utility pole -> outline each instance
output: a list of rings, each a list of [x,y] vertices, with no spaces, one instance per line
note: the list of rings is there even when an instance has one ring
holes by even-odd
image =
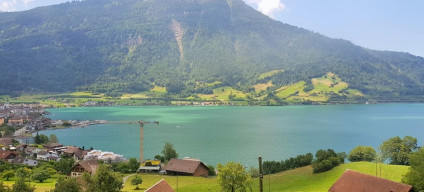
[[[262,157],[260,157],[258,158],[259,164],[259,192],[263,192],[263,177],[262,162]]]

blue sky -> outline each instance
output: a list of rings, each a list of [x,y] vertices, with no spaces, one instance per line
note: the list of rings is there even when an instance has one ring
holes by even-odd
[[[424,57],[424,0],[408,0],[404,1],[398,0],[310,0],[243,0],[249,5],[274,19],[319,33],[332,38],[340,38],[348,40],[356,44],[367,48],[379,50],[386,50],[406,52]],[[68,0],[0,0],[0,11],[16,11],[27,10],[36,7],[65,2]]]

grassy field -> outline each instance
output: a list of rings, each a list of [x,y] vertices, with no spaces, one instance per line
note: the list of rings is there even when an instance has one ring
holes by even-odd
[[[349,169],[376,176],[376,164],[368,162],[357,162],[351,163],[343,164],[325,173],[313,174],[311,166],[296,169],[280,173],[264,176],[264,191],[281,192],[304,192],[308,191],[319,192],[326,192],[343,173],[347,169]],[[184,192],[211,191],[216,192],[220,191],[214,176],[210,178],[179,176],[178,179],[178,187],[179,191]],[[143,191],[163,178],[175,189],[177,188],[177,176],[153,175],[142,174],[143,184],[138,186],[143,190],[134,190],[135,186],[130,185],[131,178],[127,180],[124,190],[129,192],[134,191]],[[408,168],[407,166],[401,166],[378,164],[378,175],[380,175],[380,165],[381,167],[381,177],[400,182],[403,175],[407,172]],[[258,178],[253,179],[252,187],[253,191],[258,191]]]
[[[375,176],[376,174],[376,164],[369,162],[356,162],[343,164],[327,172],[317,174],[313,174],[311,166],[304,167],[275,174],[267,175],[264,176],[264,191],[281,192],[305,192],[309,191],[318,192],[326,192],[343,173],[347,169],[351,169],[363,173]],[[219,192],[220,189],[216,181],[216,177],[202,178],[204,177],[176,176],[172,176],[152,174],[140,174],[144,182],[139,186],[140,190],[135,190],[135,186],[131,185],[131,176],[126,182],[123,191],[130,192],[143,191],[156,183],[162,179],[164,179],[176,190],[178,185],[178,191],[183,192],[197,192],[204,191]],[[378,164],[377,175],[387,179],[399,182],[401,181],[403,175],[408,171],[409,167],[405,166]],[[42,183],[37,183],[31,182],[31,185],[35,185],[36,189],[36,192],[44,192],[49,191],[54,188],[54,186],[57,181],[56,179],[48,179]],[[252,184],[253,191],[258,191],[258,179],[254,177]],[[12,186],[16,179],[17,178],[13,178],[9,181],[2,181],[7,185]],[[129,174],[121,174],[121,178]]]
[[[213,94],[199,94],[199,97],[203,100],[215,100],[228,101],[230,95],[233,95],[235,99],[246,99],[246,94],[233,88],[229,87],[221,87],[219,88],[213,89]]]
[[[122,96],[113,98],[105,96],[104,94],[95,94],[87,92],[77,92],[61,94],[48,94],[24,95],[12,98],[8,96],[0,96],[0,102],[21,103],[39,103],[51,106],[60,107],[76,107],[85,105],[87,101],[104,102],[111,102],[120,105],[146,105],[189,104],[192,102],[215,101],[219,100],[224,103],[238,105],[240,101],[242,105],[247,105],[249,99],[253,99],[257,101],[262,101],[267,99],[268,94],[267,89],[274,90],[274,84],[270,81],[256,84],[252,86],[254,92],[247,93],[228,86],[216,87],[222,83],[217,81],[212,83],[199,83],[195,86],[213,88],[213,94],[194,94],[181,98],[181,94],[168,94],[166,88],[155,85],[151,90],[132,94],[123,94]],[[353,100],[357,97],[364,96],[359,90],[348,89],[348,84],[331,72],[321,77],[311,79],[311,85],[304,81],[298,82],[275,89],[275,95],[281,100],[291,103],[302,103],[306,101],[310,101],[320,103],[324,103],[328,101],[331,96],[338,95]],[[282,71],[280,70],[275,70],[261,74],[259,78],[266,78]],[[269,101],[272,103],[277,103],[273,97]]]
[[[310,101],[321,102],[325,102],[329,99],[331,94],[343,95],[351,98],[359,96],[364,96],[358,90],[348,89],[348,83],[344,82],[336,75],[330,72],[325,75],[319,78],[312,78],[311,81],[313,89],[305,92],[306,85],[307,87],[306,82],[302,81],[286,86],[280,88],[276,90],[276,96],[287,101],[292,102]]]
[[[272,71],[271,71],[260,74],[258,79],[263,79],[269,77],[271,77],[273,75],[284,71],[282,70],[274,70]]]

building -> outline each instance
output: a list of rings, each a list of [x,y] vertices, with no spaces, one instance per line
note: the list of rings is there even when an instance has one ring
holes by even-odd
[[[73,167],[72,166],[71,172],[71,176],[74,177],[78,177],[82,175],[83,175],[84,172],[88,172],[91,175],[95,174],[99,165],[97,160],[86,160],[88,161],[84,161],[80,162]]]
[[[4,137],[2,138],[0,138],[0,145],[7,146],[9,146],[13,144],[12,141],[13,139],[12,138]]]
[[[43,150],[36,147],[27,147],[25,150],[26,155],[31,156],[29,157],[34,157],[36,158],[38,153]]]
[[[13,159],[17,157],[18,155],[18,153],[13,151],[8,151],[0,150],[0,159],[8,161]]]
[[[64,146],[63,144],[57,143],[48,143],[44,145],[43,146],[43,147],[49,150],[55,150],[55,148],[59,148]]]
[[[22,164],[30,166],[38,166],[38,161],[36,160],[28,159],[24,157],[20,156],[18,156],[9,162],[12,162],[10,163],[17,164]]]
[[[208,177],[208,173],[209,169],[205,164],[200,161],[196,160],[189,160],[175,159],[171,159],[165,167],[164,170],[165,170],[167,174],[176,175],[182,175],[197,176]]]
[[[58,161],[60,160],[59,156],[55,152],[49,151],[41,151],[37,153],[37,160],[52,161]]]
[[[161,180],[154,185],[147,189],[145,192],[175,192],[167,182],[163,179]]]
[[[86,151],[78,147],[72,146],[68,146],[64,152],[62,153],[64,154],[74,158],[74,159],[76,162],[84,159],[84,156],[89,152],[87,151]]]
[[[147,160],[145,161],[140,165],[139,172],[159,172],[161,169],[161,161],[159,160]]]
[[[333,185],[328,191],[331,192],[371,192],[369,191],[376,192],[413,192],[412,186],[377,177],[369,175],[364,174],[354,171],[347,169],[343,174]]]
[[[0,117],[0,126],[4,124],[5,123],[5,119],[2,117]]]
[[[8,124],[9,126],[18,125],[22,125],[24,123],[24,119],[21,117],[13,117],[8,119]]]

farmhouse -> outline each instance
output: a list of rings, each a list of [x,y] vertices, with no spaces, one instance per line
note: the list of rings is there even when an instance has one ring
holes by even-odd
[[[331,192],[370,192],[368,191],[377,192],[413,192],[412,186],[377,177],[364,174],[354,171],[347,169],[343,174],[333,185],[328,191]]]
[[[97,160],[88,160],[86,161],[80,162],[74,166],[71,170],[71,176],[74,177],[78,177],[82,175],[83,175],[84,172],[88,172],[91,175],[95,174],[97,169],[99,165]]]
[[[161,180],[154,185],[145,191],[148,192],[174,192],[174,191],[168,183],[163,179]]]
[[[171,159],[165,167],[164,170],[168,173],[166,174],[177,175],[175,174],[180,175],[199,176],[208,177],[208,172],[209,168],[203,163],[201,161],[195,160],[191,160]]]

